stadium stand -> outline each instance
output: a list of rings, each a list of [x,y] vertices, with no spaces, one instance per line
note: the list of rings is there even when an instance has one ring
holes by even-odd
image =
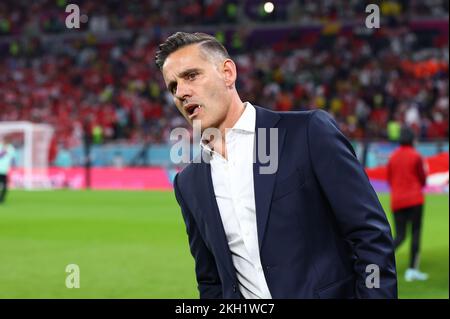
[[[370,30],[364,27],[366,1],[275,1],[275,10],[272,15],[261,10],[262,1],[117,1],[74,1],[90,20],[78,30],[69,30],[64,25],[66,1],[8,1],[0,3],[0,121],[17,121],[24,120],[53,125],[56,131],[52,159],[56,159],[56,152],[78,147],[82,144],[82,127],[88,126],[93,135],[93,144],[166,144],[171,128],[187,125],[173,105],[153,60],[157,42],[175,30],[195,30],[213,33],[228,46],[240,72],[239,91],[245,99],[276,110],[302,110],[322,108],[333,114],[343,132],[351,139],[396,140],[396,128],[405,123],[412,126],[421,139],[448,139],[448,1],[370,1],[380,4],[383,28]]]

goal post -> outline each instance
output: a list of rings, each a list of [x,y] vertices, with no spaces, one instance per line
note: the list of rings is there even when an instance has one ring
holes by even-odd
[[[48,124],[40,124],[24,121],[15,121],[13,122],[5,121],[0,123],[0,136],[7,136],[11,135],[15,137],[14,140],[18,142],[16,146],[16,158],[15,165],[23,174],[19,180],[15,182],[17,188],[32,189],[51,188],[47,172],[49,157],[49,151],[54,131],[53,127]]]

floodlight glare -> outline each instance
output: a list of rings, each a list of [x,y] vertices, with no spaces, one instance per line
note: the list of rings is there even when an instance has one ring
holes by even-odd
[[[266,2],[264,5],[264,11],[267,13],[272,13],[274,9],[274,4],[271,2]]]

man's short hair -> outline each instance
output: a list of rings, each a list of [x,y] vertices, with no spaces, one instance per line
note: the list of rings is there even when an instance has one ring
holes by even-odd
[[[414,141],[415,136],[414,133],[410,127],[405,126],[401,128],[401,129],[399,141],[400,145],[408,146],[412,146]]]
[[[156,53],[155,62],[159,69],[161,70],[168,56],[172,53],[183,47],[193,44],[200,44],[201,49],[208,52],[212,54],[218,54],[225,59],[230,57],[225,47],[214,37],[210,35],[203,33],[195,33],[177,32],[167,38],[165,42],[159,45],[159,49]]]

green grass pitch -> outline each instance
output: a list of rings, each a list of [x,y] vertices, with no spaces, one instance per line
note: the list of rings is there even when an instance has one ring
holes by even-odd
[[[184,224],[172,192],[80,191],[10,191],[5,203],[0,206],[0,298],[198,298],[194,273],[194,263],[189,251]],[[403,276],[409,254],[409,240],[404,243],[397,252],[397,265],[399,276],[399,298],[448,298],[449,216],[448,195],[427,195],[422,242],[421,268],[431,276],[427,282],[405,282]],[[80,268],[80,289],[68,289],[65,285],[67,264],[77,264]],[[388,207],[389,195],[379,195],[391,222],[392,217]]]

